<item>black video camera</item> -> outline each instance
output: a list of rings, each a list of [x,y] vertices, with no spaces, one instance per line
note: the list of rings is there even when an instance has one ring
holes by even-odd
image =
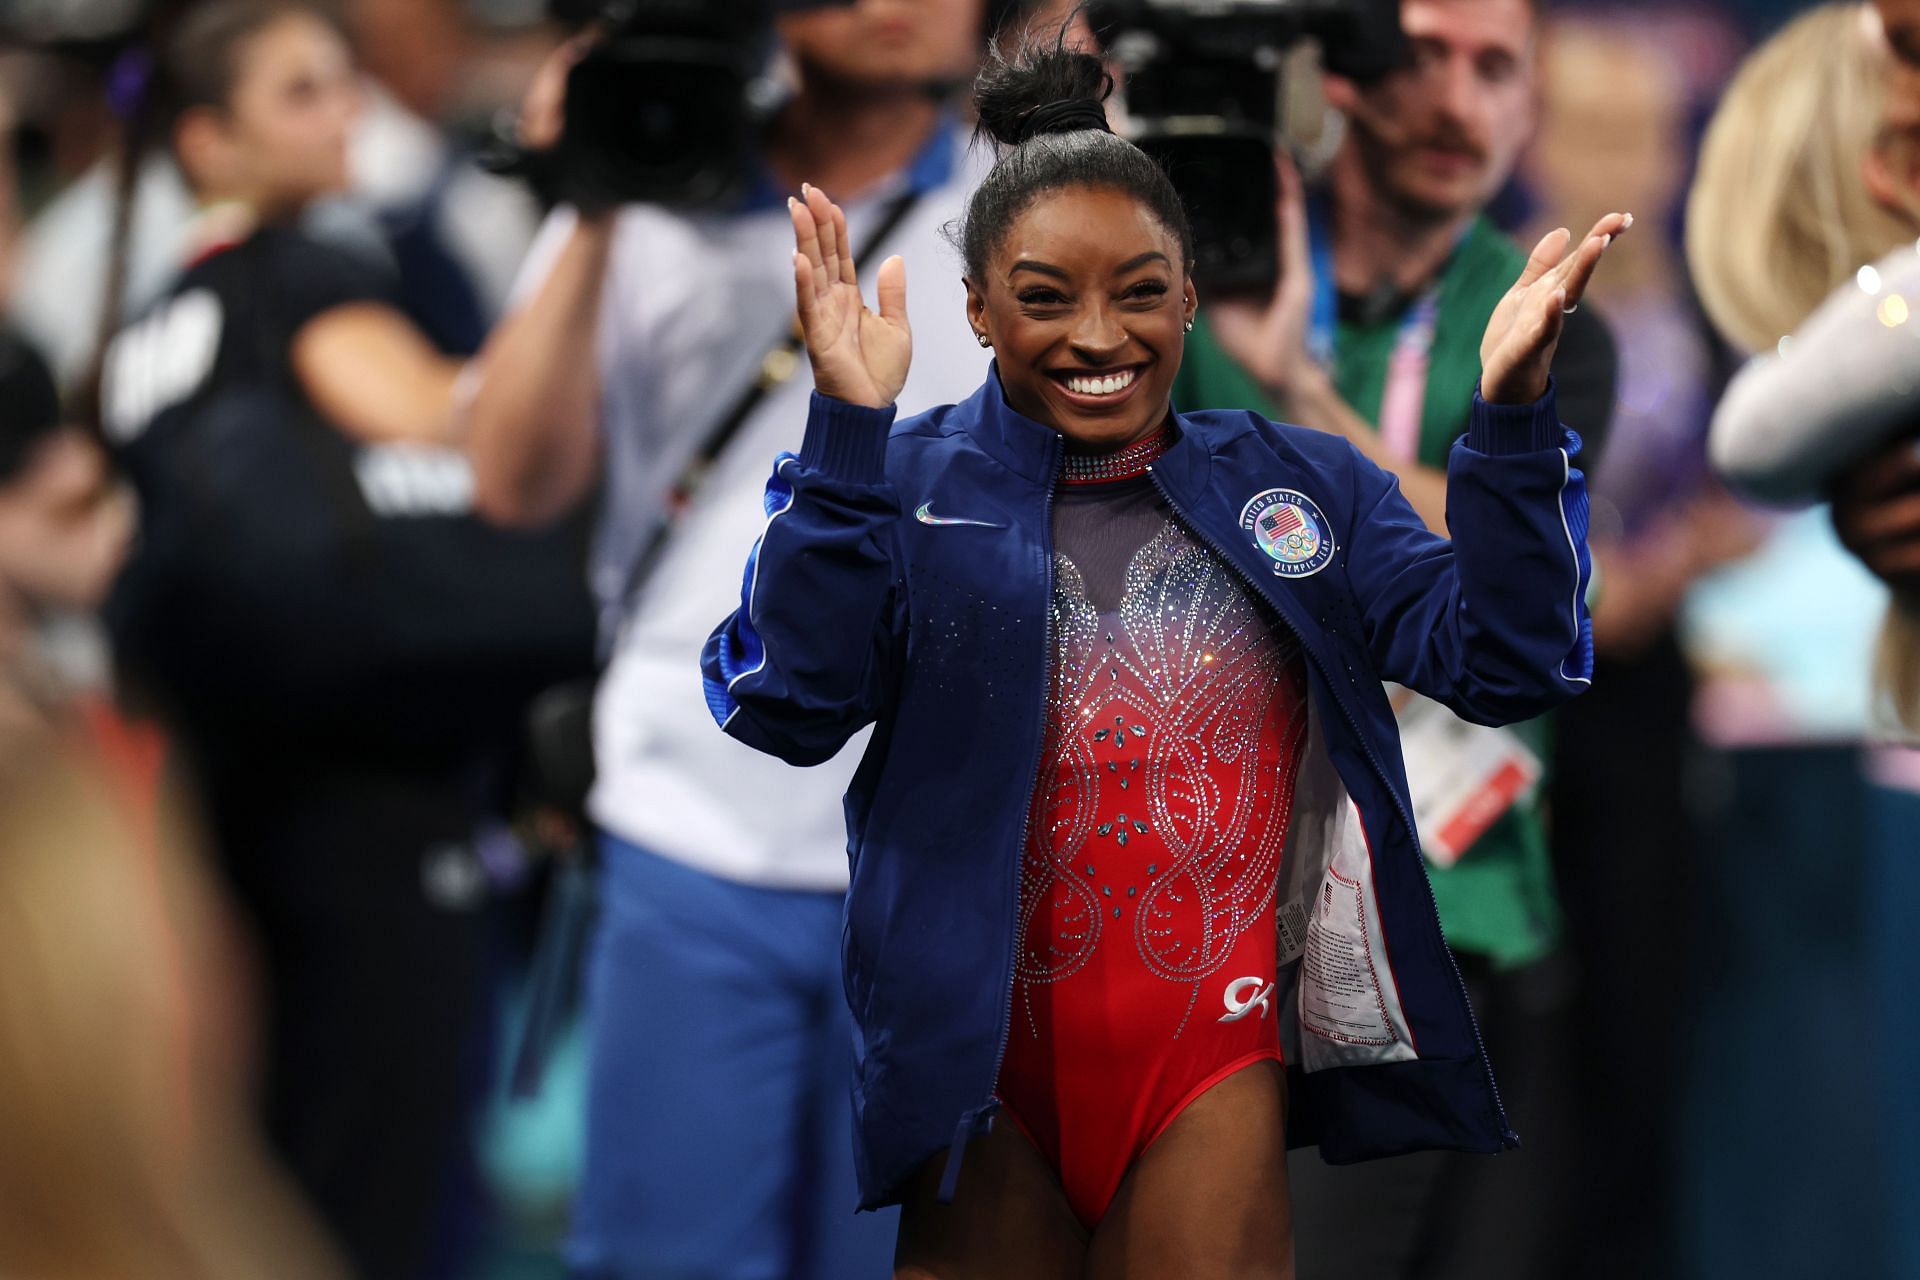
[[[1162,164],[1187,207],[1197,243],[1193,269],[1197,285],[1230,294],[1271,289],[1277,270],[1273,153],[1278,137],[1283,55],[1300,39],[1318,38],[1327,68],[1363,80],[1378,77],[1402,62],[1407,54],[1398,16],[1399,0],[1091,0],[1087,15],[1101,44],[1125,71],[1128,114],[1134,122],[1133,140]]]
[[[779,104],[778,87],[767,77],[773,46],[772,21],[778,14],[850,2],[846,0],[614,0],[591,15],[605,33],[571,72],[566,93],[566,127],[549,167],[556,196],[595,208],[642,200],[684,208],[720,208],[737,197],[747,178],[759,128]]]

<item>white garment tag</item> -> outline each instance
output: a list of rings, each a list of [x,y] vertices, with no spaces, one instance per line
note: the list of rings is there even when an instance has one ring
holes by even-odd
[[[1330,868],[1321,890],[1320,899],[1308,925],[1308,940],[1304,963],[1307,982],[1302,988],[1299,1012],[1304,1027],[1330,1040],[1353,1046],[1390,1046],[1398,1040],[1383,997],[1373,943],[1377,923],[1369,920],[1365,887]]]
[[[1476,725],[1460,719],[1442,705],[1404,688],[1388,685],[1389,697],[1396,716],[1416,823],[1426,857],[1437,867],[1451,867],[1515,802],[1532,793],[1542,776],[1542,762],[1512,729]]]

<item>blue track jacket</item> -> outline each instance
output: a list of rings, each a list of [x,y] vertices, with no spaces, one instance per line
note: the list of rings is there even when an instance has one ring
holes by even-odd
[[[844,988],[858,1027],[854,1097],[863,1208],[893,1203],[920,1163],[986,1129],[1008,1027],[1021,853],[1046,716],[1052,559],[1050,508],[1063,437],[1006,405],[996,370],[970,399],[908,419],[814,395],[801,454],[781,456],[767,491],[768,526],[747,560],[742,605],[713,632],[702,658],[709,707],[728,734],[800,766],[828,760],[865,724],[876,729],[846,798],[851,878],[843,937]],[[1429,532],[1388,475],[1339,437],[1225,410],[1177,415],[1177,440],[1150,472],[1176,513],[1299,638],[1310,663],[1311,727],[1279,878],[1280,958],[1276,995],[1290,1083],[1289,1139],[1338,1164],[1433,1147],[1492,1152],[1515,1143],[1427,885],[1393,716],[1381,682],[1400,682],[1483,724],[1534,718],[1589,685],[1587,506],[1576,435],[1558,423],[1551,389],[1538,404],[1515,407],[1474,402],[1469,430],[1449,458],[1449,541]]]

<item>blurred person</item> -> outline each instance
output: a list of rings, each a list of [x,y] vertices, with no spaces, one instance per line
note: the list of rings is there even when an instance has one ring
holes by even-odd
[[[776,37],[795,86],[759,136],[745,195],[734,208],[692,213],[650,204],[555,212],[527,266],[518,305],[484,348],[469,437],[481,510],[508,524],[539,524],[580,506],[599,479],[605,486],[591,573],[608,664],[595,695],[593,819],[599,826],[601,908],[585,970],[589,1077],[585,1164],[568,1253],[582,1276],[831,1277],[885,1274],[897,1215],[858,1214],[846,1080],[852,1036],[840,964],[848,858],[843,802],[857,751],[801,774],[715,733],[692,671],[713,621],[733,605],[741,531],[764,523],[763,472],[769,454],[799,448],[811,378],[793,340],[787,193],[808,181],[842,194],[849,239],[861,255],[898,254],[928,283],[912,302],[917,325],[942,352],[917,364],[902,401],[921,408],[965,397],[987,360],[965,326],[962,287],[940,228],[960,214],[974,171],[954,100],[1006,6],[975,0],[864,0],[779,17]],[[522,120],[529,146],[550,145],[563,129],[565,76],[592,36],[575,40],[537,79]]]
[[[376,56],[358,79],[361,104],[350,133],[347,186],[315,201],[302,220],[304,231],[362,256],[396,276],[395,301],[445,351],[471,355],[502,308],[516,267],[538,223],[538,206],[517,183],[483,172],[455,133],[455,113],[483,114],[489,105],[474,99],[463,76],[487,51],[449,0],[407,0],[403,3],[343,7],[349,40]],[[8,292],[14,318],[50,358],[63,389],[85,388],[109,312],[130,314],[145,309],[169,282],[193,234],[196,204],[166,149],[141,143],[112,147],[115,125],[123,140],[133,122],[154,57],[135,31],[118,34],[119,53],[100,43],[55,46],[43,58],[49,80],[65,83],[55,104],[63,119],[97,112],[104,124],[77,132],[87,145],[65,147],[65,185],[40,206],[21,236],[18,270]],[[125,267],[109,302],[107,245],[125,244]],[[129,179],[122,162],[129,153],[141,157],[130,204],[120,196]],[[200,0],[169,0],[142,8],[159,15],[189,10]],[[481,77],[496,94],[495,77]]]
[[[1411,61],[1368,84],[1328,75],[1323,92],[1347,130],[1318,191],[1308,194],[1291,160],[1280,156],[1279,275],[1271,297],[1207,299],[1175,395],[1183,406],[1250,408],[1340,435],[1394,475],[1428,526],[1446,532],[1446,458],[1467,425],[1465,409],[1480,373],[1477,341],[1525,258],[1484,211],[1509,180],[1538,123],[1537,5],[1527,0],[1406,0],[1399,8]],[[1508,1099],[1527,1148],[1496,1163],[1430,1153],[1351,1170],[1294,1160],[1301,1271],[1359,1276],[1537,1275],[1551,1269],[1576,1173],[1570,1162],[1568,981],[1544,804],[1552,726],[1543,721],[1476,733],[1424,698],[1402,697],[1399,715],[1434,894],[1492,1052],[1508,1063]],[[1569,316],[1553,372],[1562,418],[1583,436],[1582,469],[1602,461],[1614,400],[1616,354],[1607,328],[1589,305]]]
[[[1828,4],[1793,22],[1752,56],[1730,86],[1707,133],[1689,204],[1688,261],[1702,300],[1715,323],[1741,350],[1763,353],[1736,378],[1717,414],[1712,443],[1715,464],[1738,488],[1764,499],[1808,502],[1828,492],[1848,493],[1840,474],[1903,409],[1899,387],[1905,380],[1892,310],[1900,296],[1872,264],[1900,246],[1909,248],[1920,225],[1920,204],[1896,177],[1906,148],[1886,120],[1897,102],[1894,61],[1871,6]],[[1836,682],[1821,703],[1839,716],[1836,727],[1857,735],[1866,727],[1868,687],[1845,685],[1858,667],[1856,642],[1844,662],[1824,664]],[[1805,355],[1790,335],[1838,288]],[[1788,720],[1820,711],[1810,696],[1780,711]],[[1844,528],[1864,512],[1845,502],[1834,518]],[[1793,527],[1814,530],[1818,513],[1793,517]],[[1832,535],[1820,531],[1802,542],[1832,548]],[[1730,713],[1765,720],[1767,709],[1755,706]],[[1857,617],[1872,600],[1855,592]],[[1901,258],[1887,262],[1896,275]]]
[[[1565,530],[1585,527],[1585,503],[1548,378],[1555,343],[1623,215],[1608,215],[1577,243],[1563,228],[1541,239],[1485,328],[1467,438],[1451,460],[1456,543],[1431,535],[1386,474],[1338,438],[1232,411],[1174,415],[1169,400],[1195,311],[1192,230],[1158,164],[1110,130],[1101,104],[1113,85],[1097,56],[1044,45],[990,66],[976,85],[982,128],[1000,147],[959,228],[972,339],[996,355],[985,382],[964,401],[893,424],[912,360],[942,353],[908,322],[909,278],[897,258],[878,269],[878,312],[865,308],[836,209],[817,186],[793,203],[794,283],[816,386],[801,454],[779,457],[736,610],[715,629],[702,661],[713,719],[738,740],[802,766],[829,757],[867,724],[877,728],[847,801],[854,862],[845,974],[864,1049],[856,1085],[863,1192],[869,1204],[905,1199],[895,1276],[1293,1276],[1285,1152],[1290,1127],[1348,1162],[1434,1146],[1491,1152],[1513,1144],[1424,880],[1382,676],[1404,679],[1487,724],[1532,714],[1585,688],[1584,558]]]
[[[1707,233],[1726,224],[1728,209],[1701,196],[1696,253],[1724,325],[1747,350],[1778,353],[1778,358],[1757,360],[1732,386],[1715,426],[1715,461],[1736,484],[1766,501],[1799,504],[1827,494],[1837,500],[1833,518],[1843,540],[1893,591],[1876,662],[1876,695],[1889,723],[1920,736],[1920,524],[1912,514],[1920,470],[1906,444],[1888,440],[1911,436],[1915,399],[1905,342],[1906,299],[1920,281],[1920,252],[1912,247],[1920,217],[1920,9],[1892,0],[1879,10],[1858,9],[1858,30],[1845,30],[1837,18],[1824,25],[1822,46],[1778,51],[1772,72],[1755,59],[1752,94],[1781,77],[1776,60],[1792,52],[1830,64],[1835,107],[1793,142],[1794,163],[1769,170],[1772,182],[1803,184],[1773,200],[1779,218],[1746,225],[1723,245],[1712,244]],[[1731,279],[1725,266],[1762,247],[1795,249],[1802,267],[1770,289]],[[1736,160],[1752,151],[1741,113],[1728,112],[1714,145]]]
[[[259,938],[269,1005],[264,1101],[269,1136],[367,1278],[454,1273],[471,1234],[469,1129],[484,1082],[492,962],[489,902],[495,879],[513,873],[511,845],[489,836],[526,699],[588,665],[590,618],[569,530],[538,536],[498,532],[472,516],[472,473],[456,442],[453,388],[460,372],[399,310],[390,282],[354,256],[299,229],[312,203],[344,189],[358,83],[344,37],[315,7],[278,0],[206,0],[155,30],[150,74],[133,97],[122,196],[131,199],[146,146],[168,150],[201,206],[175,277],[152,308],[119,331],[103,358],[100,427],[141,498],[140,540],[108,610],[126,688],[166,721],[201,792],[220,865]],[[109,276],[121,279],[128,245],[121,240]]]
[[[65,421],[46,363],[20,339],[0,332],[0,1274],[62,1280],[244,1278],[265,1275],[314,1280],[343,1275],[329,1246],[266,1151],[246,1104],[251,1092],[243,956],[218,895],[189,852],[183,826],[162,796],[155,735],[121,716],[45,652],[40,630],[51,612],[96,609],[125,550],[131,506],[109,477],[97,441]]]
[[[1734,36],[1702,10],[1653,16],[1636,9],[1562,14],[1549,23],[1541,47],[1542,126],[1523,169],[1547,227],[1563,211],[1614,198],[1633,208],[1647,227],[1613,248],[1588,297],[1602,308],[1618,338],[1620,388],[1606,455],[1589,471],[1594,514],[1589,537],[1601,587],[1594,598],[1595,689],[1556,716],[1549,800],[1550,841],[1575,986],[1568,1023],[1573,1062],[1572,1141],[1582,1153],[1578,1189],[1556,1277],[1671,1276],[1681,1270],[1681,1168],[1672,1134],[1684,1118],[1687,1016],[1701,986],[1691,940],[1701,928],[1694,885],[1703,837],[1689,791],[1698,781],[1700,747],[1689,722],[1694,683],[1674,624],[1684,596],[1704,573],[1757,547],[1762,525],[1713,479],[1706,463],[1705,432],[1727,359],[1686,286],[1678,239],[1695,100],[1707,87],[1680,52]],[[1647,894],[1650,876],[1670,891]]]
[[[481,73],[499,40],[476,30],[473,17],[459,0],[358,0],[344,6],[344,24],[362,65],[364,108],[351,135],[350,166],[355,206],[371,209],[384,238],[375,251],[391,254],[407,309],[444,351],[472,354],[505,308],[514,277],[539,225],[542,210],[524,183],[486,171],[475,160],[493,113],[512,105],[519,92],[495,103],[481,96],[510,88]],[[523,78],[531,75],[537,62],[524,66]]]
[[[1852,492],[1844,471],[1864,450],[1829,450],[1828,440],[1910,413],[1901,353],[1870,330],[1901,330],[1900,299],[1870,264],[1920,230],[1902,185],[1904,139],[1888,125],[1900,106],[1895,58],[1870,6],[1829,3],[1800,17],[1752,54],[1734,79],[1709,126],[1689,204],[1688,265],[1713,321],[1742,349],[1769,353],[1797,329],[1809,337],[1804,360],[1796,337],[1753,363],[1732,384],[1713,425],[1713,459],[1738,487],[1776,498],[1836,496],[1832,518],[1818,507],[1783,517],[1757,556],[1704,582],[1689,599],[1684,620],[1688,645],[1703,666],[1701,729],[1729,749],[1705,889],[1715,984],[1695,1018],[1698,1043],[1710,1046],[1716,1066],[1697,1081],[1691,1111],[1705,1140],[1693,1157],[1703,1254],[1721,1275],[1765,1268],[1904,1275],[1920,1263],[1920,1237],[1892,1207],[1920,1183],[1913,1151],[1920,1115],[1900,1085],[1920,1060],[1920,1029],[1906,999],[1907,927],[1920,886],[1907,871],[1920,814],[1920,772],[1913,753],[1880,747],[1871,693],[1874,634],[1889,596],[1845,551],[1834,532],[1890,503],[1880,494]],[[1725,1148],[1710,1135],[1738,1133],[1785,1088],[1861,1099],[1842,1116],[1775,1116],[1778,1158]],[[1845,1047],[1804,1042],[1786,1064],[1769,1065],[1778,1009],[1811,998],[1868,1033]],[[1852,299],[1820,303],[1833,288],[1877,297],[1864,311]],[[1779,921],[1794,920],[1792,955],[1779,953]],[[1840,351],[1822,321],[1845,315]],[[1776,443],[1797,465],[1777,471]],[[1777,410],[1797,417],[1782,437]]]
[[[1429,526],[1445,531],[1443,449],[1458,433],[1459,405],[1446,392],[1472,383],[1473,318],[1490,312],[1521,253],[1483,212],[1509,180],[1537,125],[1536,7],[1532,0],[1405,0],[1400,9],[1412,63],[1369,85],[1326,75],[1325,99],[1345,119],[1345,139],[1311,199],[1284,154],[1277,212],[1283,265],[1271,299],[1215,298],[1204,309],[1181,398],[1197,405],[1228,393],[1286,404],[1302,423],[1340,434],[1394,472]],[[1589,315],[1574,319],[1555,374],[1569,422],[1589,436],[1596,456],[1611,419],[1615,353],[1605,325]],[[1433,331],[1425,349],[1425,383],[1400,385],[1389,375],[1394,356],[1416,353],[1406,333],[1417,324]]]

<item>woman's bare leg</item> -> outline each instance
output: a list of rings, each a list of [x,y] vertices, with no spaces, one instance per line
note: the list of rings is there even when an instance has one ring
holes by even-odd
[[[1187,1280],[1292,1280],[1294,1273],[1290,1207],[1285,1156],[1285,1074],[1278,1062],[1263,1061],[1234,1073],[1189,1105],[1135,1162],[1088,1245],[1086,1280],[1161,1280],[1175,1275]]]
[[[894,1280],[1080,1280],[1086,1252],[1086,1233],[1071,1210],[1056,1173],[1015,1124],[999,1116],[989,1134],[972,1142],[966,1150],[954,1204],[940,1205],[936,1199],[947,1156],[935,1157],[914,1176],[903,1204],[894,1267]]]

